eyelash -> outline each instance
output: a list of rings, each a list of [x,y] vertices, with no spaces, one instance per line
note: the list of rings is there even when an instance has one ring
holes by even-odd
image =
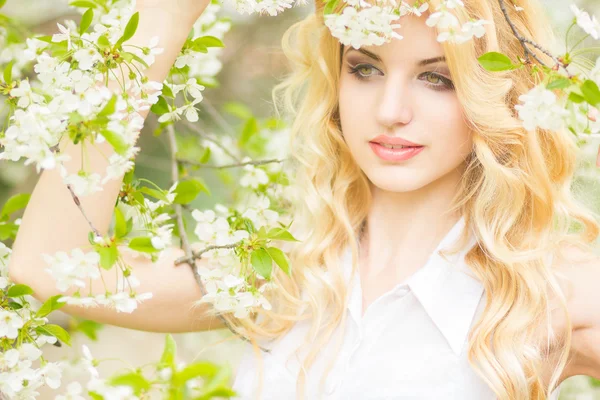
[[[440,91],[453,90],[454,86],[453,82],[449,79],[443,76],[433,72],[427,72],[420,75],[426,75],[428,74],[436,77],[444,83],[440,85],[428,84],[433,90]],[[373,66],[369,64],[358,64],[355,66],[349,66],[348,72],[356,77],[359,81],[366,81],[371,77],[361,75],[358,71],[363,68],[367,68],[378,69]]]

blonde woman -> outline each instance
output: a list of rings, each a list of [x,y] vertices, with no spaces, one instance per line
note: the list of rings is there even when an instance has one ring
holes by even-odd
[[[557,399],[559,385],[566,377],[581,374],[600,378],[600,262],[589,245],[599,235],[599,226],[592,213],[579,205],[569,191],[578,149],[567,132],[525,131],[513,110],[519,96],[535,84],[527,68],[507,73],[490,73],[480,68],[476,57],[488,51],[501,51],[515,60],[523,51],[507,23],[496,0],[465,0],[466,9],[456,9],[462,23],[473,17],[492,21],[484,37],[459,46],[438,43],[435,31],[424,24],[425,17],[403,16],[400,32],[405,39],[357,50],[340,45],[323,23],[321,1],[316,2],[316,12],[289,28],[283,39],[283,48],[291,63],[293,73],[274,90],[285,109],[295,113],[291,144],[300,196],[293,218],[299,223],[302,241],[290,251],[293,276],[275,276],[279,288],[271,294],[272,310],[259,312],[258,318],[238,320],[227,314],[227,320],[269,353],[249,344],[233,384],[242,399]],[[32,286],[41,301],[57,293],[52,281],[44,277],[41,254],[85,246],[89,229],[55,171],[44,171],[26,210],[13,251],[9,273],[14,280]],[[189,269],[172,265],[183,253],[175,247],[157,267],[137,259],[129,260],[141,282],[140,292],[153,292],[154,296],[131,315],[100,308],[64,307],[67,312],[109,324],[150,331],[183,332],[223,328],[209,306],[192,307],[202,296]],[[163,81],[192,25],[205,8],[206,1],[137,0],[141,23],[134,39],[144,44],[157,33],[166,51],[146,73],[151,80]],[[508,13],[522,35],[547,46],[553,38],[538,0],[518,0]],[[103,191],[82,201],[89,217],[105,234],[121,182],[110,181]],[[93,170],[104,171],[105,160],[98,153],[88,161]],[[80,163],[78,147],[68,147],[74,170]],[[579,223],[580,233],[570,233],[572,223]]]

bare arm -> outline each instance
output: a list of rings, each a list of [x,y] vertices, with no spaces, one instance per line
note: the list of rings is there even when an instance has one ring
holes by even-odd
[[[36,299],[44,301],[49,297],[60,293],[56,288],[55,280],[44,270],[47,266],[42,257],[43,253],[53,254],[59,251],[70,252],[71,248],[89,248],[88,235],[90,227],[78,209],[57,170],[44,170],[41,175],[24,213],[9,265],[10,280],[28,285],[34,290]],[[136,289],[138,293],[153,292],[153,299],[145,300],[132,314],[120,313],[114,310],[101,307],[89,309],[67,305],[61,309],[68,313],[101,322],[134,329],[161,332],[180,332],[222,328],[220,319],[204,317],[209,305],[198,307],[192,313],[191,304],[202,296],[194,278],[193,273],[187,265],[175,266],[173,261],[183,255],[183,251],[174,247],[167,252],[165,257],[155,264],[141,258],[125,258],[125,262],[132,266],[135,276],[140,280],[140,286]],[[138,0],[137,9],[140,14],[138,30],[128,43],[146,47],[153,36],[159,36],[160,40],[158,46],[164,48],[164,53],[156,57],[156,62],[143,73],[152,81],[163,82],[187,37],[193,24],[208,4],[208,0],[156,0],[152,1]],[[100,192],[81,198],[81,204],[91,222],[102,235],[107,234],[115,204],[122,182],[122,178],[108,181]],[[87,147],[86,167],[89,172],[104,175],[107,164],[106,157],[114,152],[107,142],[97,145],[98,149]],[[61,150],[73,158],[64,165],[70,173],[76,172],[81,164],[81,146],[69,142],[67,147]],[[101,270],[108,289],[115,287],[116,279],[114,271]],[[92,295],[104,293],[104,285],[95,282]],[[61,294],[69,295],[76,291],[73,289]],[[146,117],[149,111],[143,111],[142,117]]]

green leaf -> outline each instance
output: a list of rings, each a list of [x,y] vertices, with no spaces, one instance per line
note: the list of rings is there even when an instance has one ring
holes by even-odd
[[[272,270],[272,259],[269,253],[263,248],[259,248],[251,253],[251,261],[252,265],[256,272],[267,279],[270,279]]]
[[[17,194],[9,198],[4,205],[0,214],[0,218],[6,217],[13,213],[26,207],[31,196],[32,195],[25,193]]]
[[[137,237],[132,239],[129,243],[129,248],[139,252],[154,253],[159,251],[152,246],[150,237]]]
[[[198,43],[192,42],[189,46],[190,49],[197,52],[206,53],[208,52],[208,48],[201,43]]]
[[[79,33],[81,35],[87,31],[91,24],[94,16],[93,7],[91,7],[84,13],[82,17],[80,22]]]
[[[37,312],[35,316],[40,318],[46,316],[52,312],[59,309],[67,303],[57,301],[63,296],[61,295],[56,295],[47,299]]]
[[[14,301],[9,301],[8,306],[13,310],[18,310],[23,308],[23,305]]]
[[[149,381],[144,378],[140,373],[131,372],[125,374],[110,378],[109,383],[110,385],[119,386],[130,386],[138,397],[142,392],[147,392],[150,388],[151,385]]]
[[[75,329],[80,332],[84,334],[93,341],[97,341],[98,337],[97,336],[97,332],[102,329],[104,325],[94,321],[90,320],[83,320],[77,324]]]
[[[107,37],[103,35],[102,35],[98,37],[97,44],[102,48],[106,48],[111,46],[111,45]]]
[[[572,92],[569,95],[568,100],[572,101],[574,103],[579,104],[584,102],[585,101],[584,97],[576,93]]]
[[[149,195],[157,199],[161,200],[165,202],[170,202],[163,191],[161,191],[154,189],[146,187],[141,187],[138,191]]]
[[[267,250],[269,254],[271,257],[280,268],[289,276],[290,276],[290,272],[289,263],[288,259],[285,253],[279,249],[274,247],[268,247]]]
[[[60,326],[51,324],[47,324],[42,326],[37,327],[36,330],[41,331],[41,332],[55,337],[62,342],[71,347],[71,340],[70,336],[67,331]]]
[[[218,367],[212,363],[207,361],[201,361],[189,365],[185,367],[180,371],[176,372],[173,377],[174,386],[178,386],[182,385],[189,380],[195,378],[199,376],[206,377],[213,377],[218,371]]]
[[[192,49],[194,45],[199,45],[205,48],[214,47],[224,47],[224,45],[222,41],[216,37],[212,36],[203,36],[194,40],[193,42]]]
[[[132,38],[136,31],[138,26],[139,20],[139,12],[137,12],[132,15],[126,26],[122,37],[117,41],[116,46],[119,46],[126,41]]]
[[[88,395],[94,400],[105,400],[104,396],[101,395],[96,392],[92,391],[88,391]]]
[[[590,105],[595,106],[600,102],[600,90],[597,84],[592,80],[587,80],[581,85],[581,90],[585,99]]]
[[[103,269],[107,270],[111,269],[117,260],[118,256],[118,250],[116,246],[117,245],[113,245],[109,247],[101,247],[97,250],[100,256],[100,265]]]
[[[209,192],[205,185],[197,179],[192,179],[188,180],[179,182],[177,186],[174,191],[176,196],[173,203],[182,204],[187,204],[194,200],[198,195],[202,191],[209,193]]]
[[[52,35],[44,35],[40,36],[34,36],[35,39],[48,43],[52,44],[53,43],[52,40]]]
[[[107,129],[101,130],[101,135],[109,142],[117,153],[121,155],[125,154],[129,146],[127,144],[121,136]]]
[[[70,6],[84,8],[96,8],[97,6],[97,4],[95,2],[87,0],[79,0],[75,1],[71,1],[69,4]]]
[[[113,114],[114,113],[116,109],[117,96],[118,95],[114,94],[104,107],[98,114],[97,116],[100,117],[106,117]]]
[[[567,78],[558,78],[549,83],[546,87],[549,90],[559,89],[563,89],[567,87],[571,84],[571,80]]]
[[[243,221],[245,227],[249,234],[253,234],[255,232],[255,228],[253,222],[249,219],[245,218]]]
[[[277,240],[292,241],[298,241],[289,231],[283,228],[273,228],[268,231],[267,236],[268,238]]]
[[[6,1],[7,0],[0,0],[0,8],[1,8],[5,5]]]
[[[168,104],[166,100],[163,96],[159,96],[158,101],[154,104],[151,106],[150,110],[154,113],[158,115],[162,115],[168,112],[169,112]]]
[[[488,52],[479,57],[478,60],[484,69],[494,72],[512,70],[518,68],[518,66],[513,64],[509,57],[504,54],[497,52]]]
[[[251,111],[245,104],[237,102],[229,102],[224,105],[223,110],[226,112],[243,120],[246,120],[252,117],[253,115]]]
[[[0,224],[0,240],[15,239],[19,226],[14,223],[7,223],[3,224]]]
[[[23,284],[17,284],[11,287],[10,287],[7,293],[8,298],[9,297],[19,297],[27,295],[30,295],[34,293],[32,289],[28,286]]]
[[[206,147],[203,154],[202,155],[199,160],[200,163],[207,163],[209,160],[211,155],[211,151],[210,147]]]
[[[133,225],[133,219],[131,218],[127,220],[127,233],[130,233],[132,231]]]
[[[256,120],[253,116],[252,118],[248,119],[244,127],[240,138],[239,143],[240,146],[244,146],[249,140],[252,136],[258,132],[258,125]]]
[[[15,60],[11,60],[5,67],[3,75],[5,83],[6,83],[9,85],[11,84],[12,80],[12,71]]]
[[[135,54],[133,53],[123,51],[121,54],[122,58],[126,61],[130,63],[134,60],[138,62],[147,68],[149,67],[147,63],[141,58]]]
[[[325,15],[333,13],[335,9],[339,2],[339,0],[329,0],[323,10],[323,12]]]
[[[236,394],[234,391],[227,387],[231,376],[231,367],[225,365],[219,369],[212,379],[205,383],[203,387],[201,388],[201,392],[197,399],[212,399],[217,396],[222,397],[228,397]]]
[[[162,89],[161,91],[163,96],[166,96],[171,98],[175,98],[175,96],[169,86],[163,83]]]
[[[264,239],[268,238],[267,236],[267,232],[265,226],[263,226],[265,225],[261,226],[257,232],[258,238]]]
[[[165,346],[160,360],[160,364],[166,366],[175,368],[175,359],[177,348],[175,340],[171,334],[167,334],[165,340]]]
[[[117,207],[115,209],[115,233],[117,237],[117,238],[121,238],[127,235],[128,232],[127,227],[127,223],[123,214],[121,210]]]

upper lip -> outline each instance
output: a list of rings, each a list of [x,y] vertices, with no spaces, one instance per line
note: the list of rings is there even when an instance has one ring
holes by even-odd
[[[391,145],[414,146],[422,146],[422,145],[412,142],[402,138],[396,137],[392,137],[385,135],[379,135],[371,140],[371,142]]]

